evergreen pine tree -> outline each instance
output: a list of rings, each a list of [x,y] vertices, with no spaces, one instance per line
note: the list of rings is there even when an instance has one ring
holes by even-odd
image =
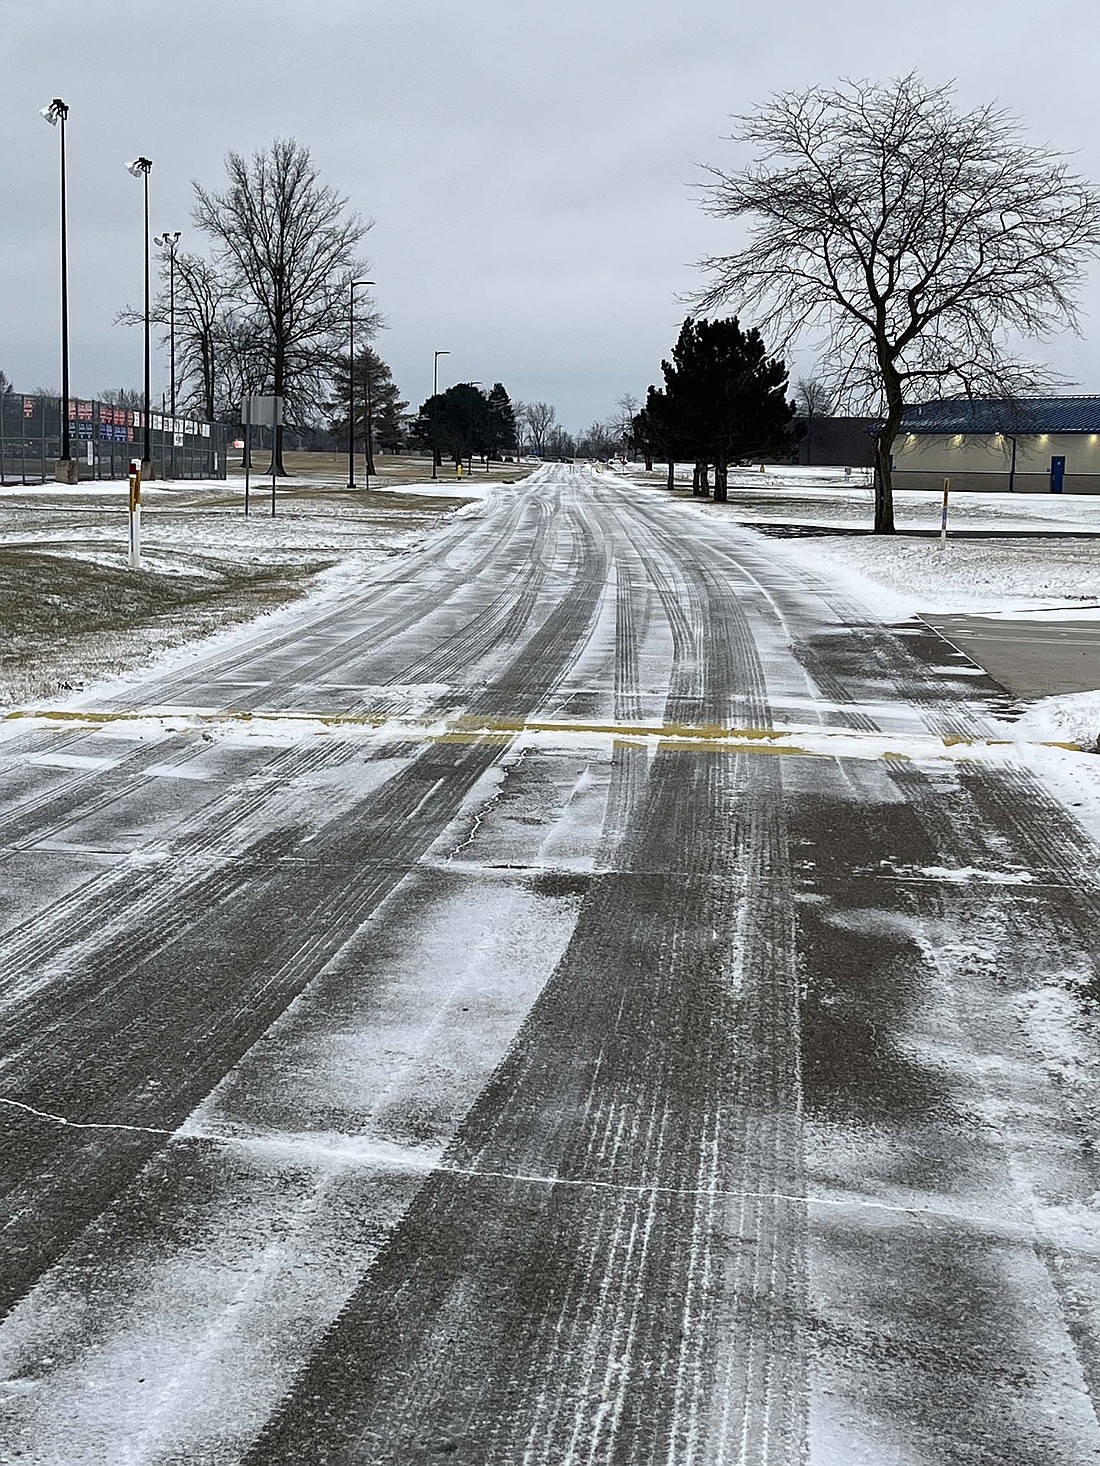
[[[699,462],[715,465],[714,498],[720,503],[727,499],[727,475],[729,463],[788,451],[796,440],[791,425],[795,410],[786,397],[788,370],[780,358],[769,358],[759,330],[742,331],[736,317],[714,321],[696,321],[689,317],[684,323],[670,361],[661,362],[676,431]]]

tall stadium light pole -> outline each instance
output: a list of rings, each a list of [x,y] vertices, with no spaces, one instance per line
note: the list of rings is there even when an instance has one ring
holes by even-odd
[[[353,280],[349,282],[349,414],[348,441],[349,471],[348,488],[356,489],[354,469],[354,409],[355,405],[354,382],[354,368],[355,364],[354,347],[354,293],[356,288],[376,285],[373,280]]]
[[[69,363],[67,232],[66,129],[69,107],[61,98],[55,98],[41,112],[41,116],[52,126],[60,125],[60,239],[61,261],[61,344],[62,366],[61,437],[60,456],[56,466],[55,476],[59,482],[72,483],[76,481],[76,470],[71,458],[69,403],[70,388]]]
[[[151,308],[151,277],[149,221],[149,175],[153,165],[151,160],[142,156],[125,166],[132,176],[144,178],[144,250],[145,260],[144,283],[144,365],[142,478],[147,481],[154,476],[151,455],[151,355],[150,340]]]
[[[168,476],[175,477],[176,377],[174,291],[175,261],[175,250],[181,236],[180,231],[167,232],[155,238],[154,243],[168,251],[169,259],[170,287],[169,291],[170,333],[169,355],[170,373],[169,408],[171,416],[171,428],[172,438],[167,450]]]
[[[176,415],[176,376],[175,343],[174,292],[175,260],[175,251],[181,236],[180,231],[165,233],[155,238],[154,243],[159,247],[167,249],[169,257],[170,279],[169,301],[170,319],[170,378],[169,405],[170,415],[174,419]]]
[[[450,350],[435,350],[433,361],[433,389],[431,426],[432,424],[432,468],[431,479],[436,482],[438,478],[437,467],[438,455],[438,448],[436,424],[437,418],[437,408],[436,399],[438,395],[438,360],[441,355],[451,354]]]

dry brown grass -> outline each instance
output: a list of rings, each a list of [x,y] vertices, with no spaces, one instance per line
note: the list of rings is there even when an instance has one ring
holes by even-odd
[[[348,467],[347,453],[295,452],[289,451],[284,454],[284,463],[288,476],[319,481],[335,481],[346,486]],[[390,486],[412,485],[431,481],[431,458],[427,455],[384,455],[376,452],[374,458],[377,478]],[[534,471],[530,464],[492,462],[487,468],[475,460],[472,478],[500,482],[516,482]],[[462,479],[458,478],[452,464],[445,462],[438,472],[439,483],[453,483],[460,494],[462,482],[471,477],[464,470]],[[253,451],[254,477],[262,478],[269,459],[265,451]],[[239,450],[231,454],[228,469],[231,479],[243,478]],[[357,453],[355,461],[355,476],[358,484],[365,484],[365,466],[363,456]]]
[[[162,649],[196,640],[223,627],[252,618],[302,595],[320,565],[221,566],[218,574],[136,574],[123,568],[30,549],[0,548],[0,700],[24,704],[146,662]]]

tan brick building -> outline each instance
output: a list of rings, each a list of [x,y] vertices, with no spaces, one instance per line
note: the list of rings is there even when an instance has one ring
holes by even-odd
[[[953,489],[1004,492],[1034,492],[1100,493],[1100,395],[1071,397],[1032,398],[1004,401],[985,399],[950,399],[914,405],[907,413],[894,447],[893,474],[895,487],[941,489],[944,477],[949,477]]]

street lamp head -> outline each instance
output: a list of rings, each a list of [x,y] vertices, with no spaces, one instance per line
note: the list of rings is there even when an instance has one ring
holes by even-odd
[[[373,280],[357,279],[350,281],[351,288],[373,286],[377,283]]]
[[[158,245],[169,249],[173,249],[181,237],[181,231],[167,232],[154,238],[154,243]]]
[[[130,163],[126,164],[127,171],[135,178],[146,175],[150,172],[153,165],[150,159],[143,157],[139,157]]]
[[[69,107],[61,98],[55,98],[47,106],[40,110],[40,115],[52,126],[56,126],[59,120],[64,120],[68,117]]]

